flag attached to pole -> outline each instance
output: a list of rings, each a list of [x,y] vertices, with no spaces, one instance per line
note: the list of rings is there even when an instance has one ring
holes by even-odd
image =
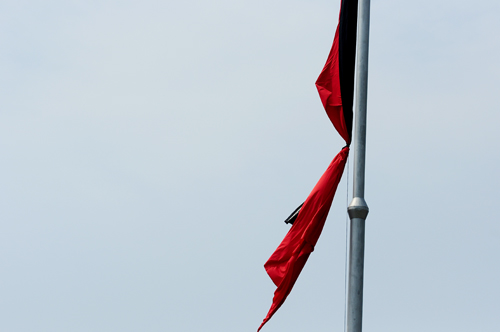
[[[338,25],[336,31],[333,44],[325,65],[316,82],[317,89],[326,112],[330,120],[347,145],[334,158],[327,169],[303,204],[297,208],[285,222],[293,224],[283,240],[264,266],[269,276],[277,287],[270,310],[258,329],[258,332],[281,306],[284,302],[292,289],[310,254],[314,249],[321,233],[339,182],[344,170],[352,137],[352,130],[354,78],[356,43],[357,11],[358,0],[341,0],[341,6]]]

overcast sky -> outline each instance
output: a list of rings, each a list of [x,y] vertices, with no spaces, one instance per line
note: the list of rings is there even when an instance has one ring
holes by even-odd
[[[262,266],[290,228],[282,222],[304,199],[344,143],[326,117],[314,84],[326,60],[337,23],[340,2],[319,0],[109,1],[17,1],[7,0],[0,2],[0,330],[6,332],[255,331],[269,309],[275,287]],[[364,313],[364,331],[498,331],[500,306],[499,134],[500,63],[500,1],[430,0],[413,1],[373,0],[370,36],[366,200],[371,210],[367,220]],[[346,207],[352,191],[352,170],[339,186],[324,232],[287,301],[262,331],[340,331],[344,330]]]

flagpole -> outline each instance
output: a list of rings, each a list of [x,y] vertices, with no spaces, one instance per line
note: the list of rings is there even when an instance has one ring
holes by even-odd
[[[353,177],[353,199],[348,208],[348,212],[350,219],[349,269],[348,280],[347,321],[347,332],[362,332],[363,290],[364,260],[365,226],[365,222],[369,209],[364,199],[365,173],[366,119],[368,68],[369,31],[370,11],[370,0],[359,0],[358,19],[358,38],[357,53],[356,76],[355,125],[354,154]]]

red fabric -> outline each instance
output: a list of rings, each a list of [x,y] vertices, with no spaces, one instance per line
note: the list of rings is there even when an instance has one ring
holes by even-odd
[[[349,147],[344,147],[333,160],[312,191],[304,203],[293,225],[279,246],[269,259],[264,266],[268,274],[277,287],[274,296],[272,305],[267,315],[258,330],[268,321],[284,302],[291,290],[315,245],[321,233],[339,182],[342,176],[349,151]]]
[[[340,135],[343,137],[347,144],[349,144],[350,140],[344,117],[341,94],[339,70],[339,27],[337,26],[333,44],[326,63],[316,82],[316,86],[318,90],[323,105],[330,120]]]

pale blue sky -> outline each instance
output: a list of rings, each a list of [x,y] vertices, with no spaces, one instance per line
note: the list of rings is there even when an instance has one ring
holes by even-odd
[[[327,119],[314,85],[328,55],[338,17],[339,1],[260,0],[256,1],[52,1],[3,1],[0,5],[0,330],[8,332],[255,331],[270,307],[274,286],[262,266],[289,229],[282,221],[306,196],[344,143]],[[499,1],[426,0],[418,1],[373,0],[371,21],[366,198],[371,210],[367,222],[364,331],[497,331],[500,324],[499,214],[495,206],[500,194],[499,116],[500,54]],[[347,185],[345,177],[341,183],[322,237],[286,303],[261,331],[343,331],[344,280]]]

